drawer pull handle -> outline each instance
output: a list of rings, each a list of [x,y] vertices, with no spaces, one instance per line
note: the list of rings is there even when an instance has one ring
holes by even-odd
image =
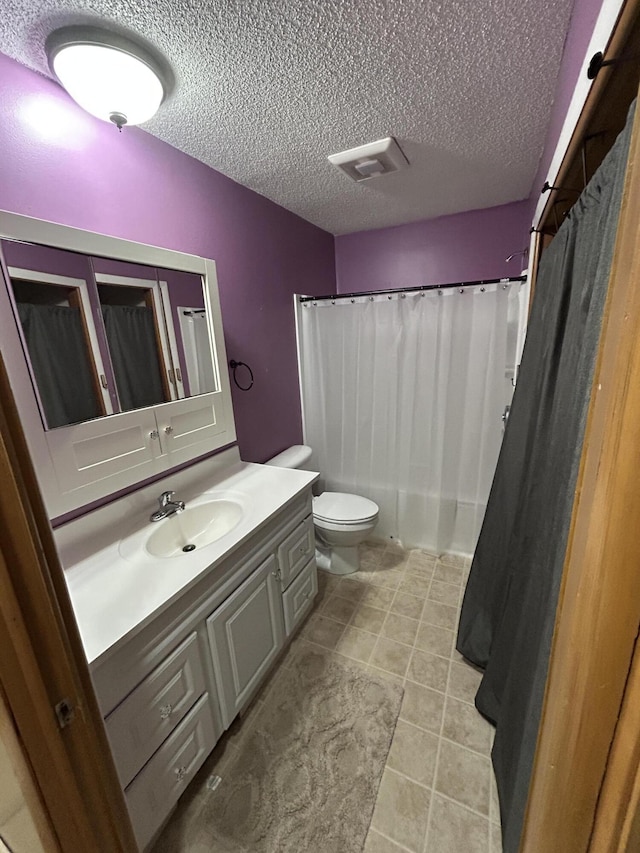
[[[169,704],[160,707],[160,716],[162,720],[166,720],[172,715],[173,709],[171,704]]]
[[[185,777],[187,772],[186,768],[183,766],[176,768],[173,770],[178,781],[182,781]]]

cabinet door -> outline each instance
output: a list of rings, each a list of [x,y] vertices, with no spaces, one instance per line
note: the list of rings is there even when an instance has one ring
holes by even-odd
[[[282,647],[284,639],[282,601],[275,557],[271,556],[207,619],[207,627],[218,685],[225,728],[229,726],[238,712],[250,697]]]
[[[170,462],[171,466],[190,460],[199,454],[208,452],[212,447],[221,446],[223,434],[228,433],[224,440],[230,442],[235,441],[235,430],[229,427],[221,392],[214,392],[193,397],[154,407],[163,451],[171,456]]]
[[[134,412],[123,413],[107,418],[101,418],[44,433],[48,445],[58,481],[59,491],[64,494],[85,486],[84,493],[88,501],[104,493],[104,482],[108,481],[112,491],[156,473],[155,460],[160,451],[156,421],[153,409],[145,409]]]

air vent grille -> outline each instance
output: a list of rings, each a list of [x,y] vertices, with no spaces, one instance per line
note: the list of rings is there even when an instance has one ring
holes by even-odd
[[[328,161],[341,170],[353,180],[358,182],[373,179],[405,168],[410,164],[394,138],[388,137],[381,140],[328,156]]]

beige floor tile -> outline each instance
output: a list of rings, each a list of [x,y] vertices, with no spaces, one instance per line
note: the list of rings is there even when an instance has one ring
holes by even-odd
[[[405,617],[395,613],[389,613],[386,619],[381,632],[382,635],[397,642],[412,646],[414,642],[418,629],[421,623],[419,621]]]
[[[370,664],[369,663],[368,669],[372,674],[400,687],[404,687],[404,678],[388,671],[379,668]]]
[[[362,571],[370,571],[375,569],[379,565],[379,561],[384,552],[384,549],[372,548],[365,546],[359,550],[359,566]]]
[[[351,621],[351,625],[374,634],[379,634],[386,616],[386,611],[371,607],[362,603],[355,612]]]
[[[426,831],[430,794],[427,789],[410,781],[386,768],[379,789],[371,826],[393,840],[413,851],[420,851]]]
[[[387,767],[397,771],[413,780],[429,787],[433,784],[438,745],[438,737],[399,719],[396,727],[390,751],[387,760]]]
[[[452,663],[449,682],[448,693],[456,698],[474,704],[475,695],[482,679],[482,673],[476,669],[471,664],[454,660]]]
[[[328,649],[334,649],[345,628],[345,625],[317,614],[308,621],[302,630],[304,638],[310,642],[315,643]]]
[[[394,590],[383,587],[372,586],[368,586],[361,600],[361,604],[365,604],[383,610],[389,610],[396,594]]]
[[[490,837],[491,841],[490,846],[490,853],[503,853],[502,838],[502,834],[500,826],[496,824],[490,824]]]
[[[404,848],[400,847],[374,830],[370,829],[367,836],[363,853],[404,853]]]
[[[410,682],[406,682],[404,696],[400,714],[401,719],[439,735],[441,728],[445,698],[443,694]]]
[[[487,853],[489,841],[489,823],[486,819],[474,814],[466,809],[439,796],[434,794],[429,828],[425,853]]]
[[[381,587],[393,590],[397,589],[401,580],[404,575],[401,573],[388,570],[372,572],[369,579],[369,585]]]
[[[453,554],[441,554],[438,561],[442,564],[451,566],[463,569],[466,568],[469,563],[469,559],[463,555]]]
[[[455,744],[442,739],[436,774],[435,789],[446,796],[488,817],[489,813],[489,775],[488,771],[489,759]]]
[[[456,567],[444,565],[440,563],[436,565],[432,579],[452,584],[461,585],[463,581],[464,571],[463,569]]]
[[[473,706],[448,696],[445,706],[444,722],[442,736],[482,754],[488,756],[491,748],[491,736],[493,728]]]
[[[347,624],[353,615],[357,607],[357,602],[342,598],[336,595],[330,595],[323,603],[321,609],[322,615],[343,623]]]
[[[433,580],[430,589],[428,599],[452,606],[457,607],[460,595],[460,586],[447,583],[440,581]]]
[[[410,618],[416,619],[420,619],[424,606],[424,599],[403,591],[398,591],[389,608],[391,611]]]
[[[456,629],[458,616],[458,609],[455,607],[429,600],[425,603],[422,615],[422,621],[452,630]]]
[[[317,574],[318,580],[318,593],[320,597],[330,594],[337,586],[340,580],[340,577],[319,569]]]
[[[455,634],[453,632],[427,623],[422,622],[418,630],[415,642],[416,648],[448,658],[451,656]]]
[[[446,691],[448,671],[450,662],[446,659],[417,649],[412,652],[411,660],[407,674],[407,678],[422,685],[442,692]]]
[[[437,558],[433,555],[431,555],[419,550],[413,550],[409,552],[407,570],[419,574],[423,573],[426,574],[432,573],[436,565]]]
[[[413,574],[405,573],[398,587],[399,591],[413,595],[423,599],[427,598],[431,582],[431,578],[427,576],[420,576]]]
[[[411,653],[411,648],[407,646],[382,637],[379,637],[370,660],[371,665],[381,668],[401,677],[405,676]]]
[[[342,578],[334,590],[333,593],[345,599],[358,602],[364,594],[364,587],[359,581],[348,578]]]
[[[362,662],[368,662],[376,642],[376,636],[374,635],[349,626],[346,629],[337,644],[336,651],[346,656]]]
[[[379,560],[379,566],[381,570],[403,570],[406,568],[407,558],[406,552],[393,548],[387,548],[387,549]]]

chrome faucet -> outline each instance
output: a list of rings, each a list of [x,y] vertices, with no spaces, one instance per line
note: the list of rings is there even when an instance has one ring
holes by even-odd
[[[173,501],[171,500],[175,493],[172,491],[167,491],[162,493],[158,499],[159,503],[159,509],[152,513],[150,517],[150,522],[156,522],[175,514],[181,512],[185,509],[185,503],[182,501]]]

